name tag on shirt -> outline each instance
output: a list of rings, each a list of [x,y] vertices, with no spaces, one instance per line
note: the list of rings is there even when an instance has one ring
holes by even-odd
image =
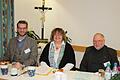
[[[31,51],[29,47],[28,49],[24,50],[24,51],[26,54],[30,52]]]
[[[110,65],[110,61],[109,61],[104,63],[104,67],[107,67],[108,62]]]

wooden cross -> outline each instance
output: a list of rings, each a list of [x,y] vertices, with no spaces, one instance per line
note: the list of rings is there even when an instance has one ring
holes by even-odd
[[[45,16],[45,12],[43,11],[47,10],[51,10],[53,9],[49,7],[45,7],[45,0],[42,0],[42,7],[35,7],[35,9],[37,9],[41,10],[42,16],[42,20],[41,18],[42,22],[42,26],[41,35],[41,39],[44,39],[44,28]]]

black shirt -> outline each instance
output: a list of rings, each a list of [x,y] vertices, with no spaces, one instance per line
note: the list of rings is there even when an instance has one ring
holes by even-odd
[[[76,64],[74,51],[72,47],[69,43],[66,42],[64,53],[64,54],[61,61],[60,60],[59,69],[64,67],[67,63],[71,63],[74,64],[74,68],[72,70],[75,68],[75,64]],[[49,42],[45,47],[40,57],[39,62],[43,61],[46,62],[48,66],[50,66],[49,57],[48,59],[49,54],[49,50],[50,44]]]
[[[111,63],[111,69],[112,69],[115,62],[119,65],[119,62],[117,58],[117,54],[116,50],[113,49],[106,46],[105,46],[99,50],[98,50],[93,46],[91,46],[87,48],[84,55],[80,65],[80,69],[81,71],[94,72],[98,72],[99,69],[104,69],[105,71],[105,68],[104,63],[109,62]]]

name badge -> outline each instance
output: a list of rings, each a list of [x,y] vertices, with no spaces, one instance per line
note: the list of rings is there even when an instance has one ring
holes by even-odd
[[[110,61],[109,61],[104,63],[104,67],[107,67],[108,62],[110,65]]]
[[[26,54],[30,52],[31,51],[29,47],[28,49],[24,50],[24,51]]]

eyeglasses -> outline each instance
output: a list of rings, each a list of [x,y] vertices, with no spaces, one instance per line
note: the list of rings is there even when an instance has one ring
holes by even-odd
[[[26,27],[22,28],[18,27],[18,29],[22,30],[23,29],[24,30],[28,28]]]
[[[103,42],[103,40],[93,40],[94,43],[99,42]]]

